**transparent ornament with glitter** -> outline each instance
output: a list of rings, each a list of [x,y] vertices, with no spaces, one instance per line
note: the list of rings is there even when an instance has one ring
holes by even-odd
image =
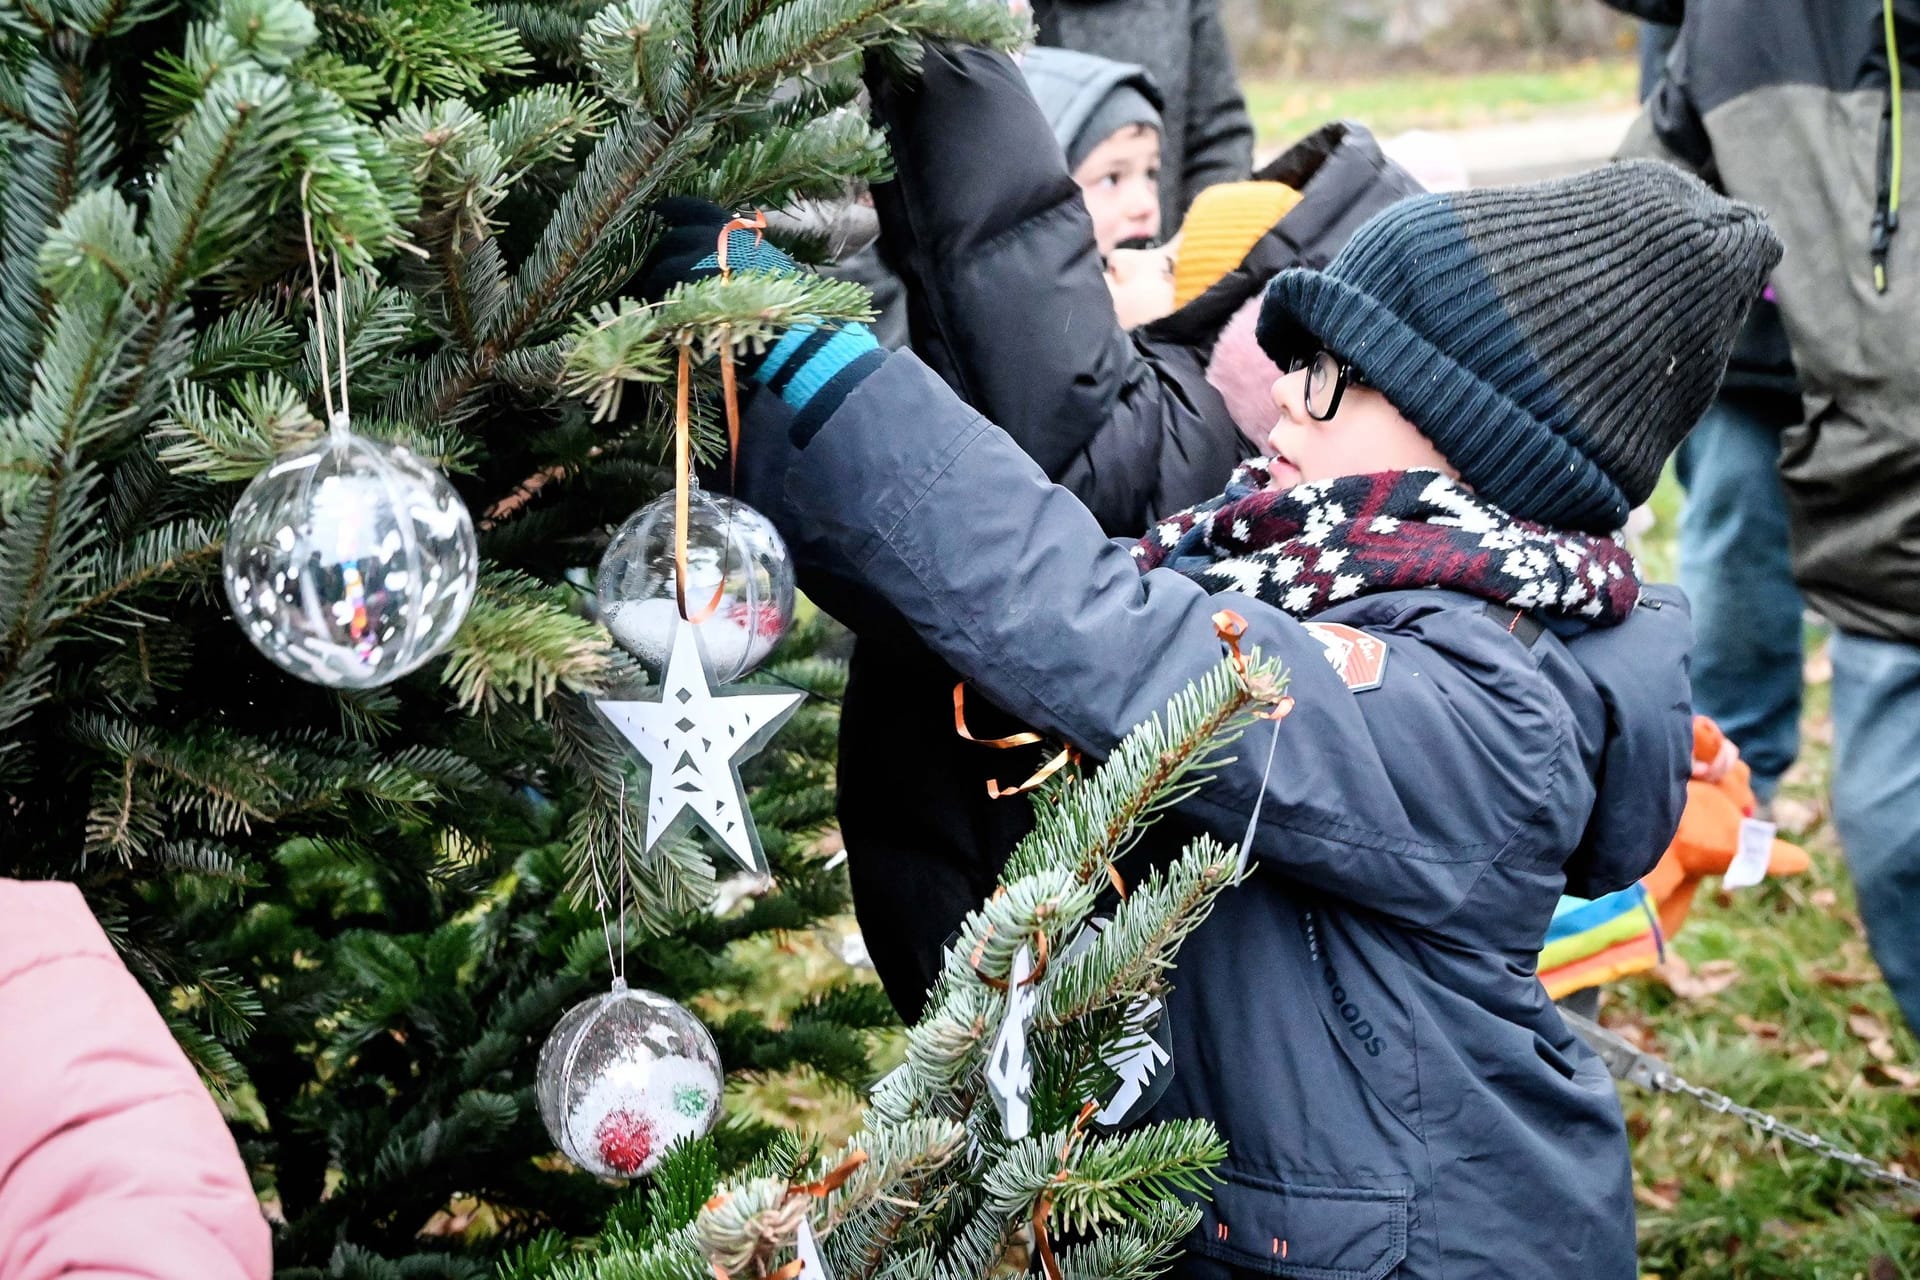
[[[405,448],[357,436],[339,416],[325,440],[282,456],[252,481],[233,508],[223,558],[223,577],[232,615],[255,646],[279,667],[303,679],[337,688],[362,689],[384,685],[421,666],[446,648],[467,612],[477,587],[478,559],[474,525],[464,503],[442,474]]]
[[[543,1123],[559,1150],[580,1167],[603,1177],[638,1177],[650,1172],[671,1145],[708,1134],[720,1117],[724,1074],[712,1036],[693,1014],[674,1001],[615,979],[611,991],[576,1005],[564,1015],[541,1049],[535,1084]]]
[[[756,668],[771,652],[792,625],[795,595],[793,566],[783,539],[768,518],[744,503],[695,491],[691,496],[688,516],[686,605],[689,615],[697,617],[712,604],[712,612],[698,623],[701,646],[716,683],[732,682]],[[676,595],[675,496],[669,491],[633,515],[615,535],[599,565],[597,589],[601,618],[615,639],[657,678],[665,667],[676,628],[683,622]]]

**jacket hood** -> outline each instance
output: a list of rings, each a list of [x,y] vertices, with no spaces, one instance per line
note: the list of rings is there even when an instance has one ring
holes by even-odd
[[[1685,597],[1673,587],[1649,586],[1628,621],[1615,627],[1553,626],[1559,645],[1541,639],[1540,669],[1568,693],[1580,752],[1595,783],[1595,801],[1582,841],[1565,865],[1568,894],[1591,899],[1629,886],[1650,870],[1673,839],[1684,804],[1692,754],[1692,713],[1688,663],[1693,633]]]
[[[1025,51],[1019,68],[1064,154],[1073,155],[1079,135],[1102,106],[1117,91],[1128,90],[1144,98],[1157,114],[1164,109],[1164,98],[1150,74],[1143,67],[1072,50],[1038,46]]]
[[[1279,182],[1299,192],[1302,198],[1247,252],[1240,264],[1172,314],[1147,327],[1157,336],[1192,346],[1208,356],[1220,331],[1249,298],[1257,297],[1276,274],[1291,267],[1322,268],[1371,215],[1403,198],[1425,191],[1417,179],[1383,153],[1373,135],[1362,124],[1336,120],[1303,137],[1255,173],[1252,180]]]

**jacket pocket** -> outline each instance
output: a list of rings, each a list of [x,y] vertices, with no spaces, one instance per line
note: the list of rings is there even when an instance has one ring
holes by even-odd
[[[1228,1170],[1209,1204],[1205,1205],[1197,1245],[1199,1252],[1243,1270],[1295,1280],[1383,1280],[1396,1274],[1406,1256],[1409,1191],[1406,1187],[1346,1188],[1271,1181]]]

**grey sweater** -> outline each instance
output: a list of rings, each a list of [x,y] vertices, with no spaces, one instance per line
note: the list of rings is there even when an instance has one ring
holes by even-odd
[[[1254,135],[1219,16],[1217,0],[1034,0],[1041,44],[1083,51],[1146,68],[1165,98],[1161,185],[1163,235],[1173,235],[1193,197],[1208,185],[1250,177]]]

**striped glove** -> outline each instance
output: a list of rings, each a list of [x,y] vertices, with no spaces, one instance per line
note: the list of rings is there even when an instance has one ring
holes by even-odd
[[[866,326],[856,323],[795,325],[760,357],[741,363],[748,376],[781,398],[793,413],[789,431],[795,445],[805,445],[860,382],[883,362],[886,354]],[[666,233],[640,273],[640,290],[644,296],[659,297],[675,284],[719,274],[718,237],[731,215],[708,201],[676,197],[660,202],[654,212],[667,223]],[[728,263],[730,271],[794,274],[804,270],[788,255],[750,230],[736,229],[728,234]]]

